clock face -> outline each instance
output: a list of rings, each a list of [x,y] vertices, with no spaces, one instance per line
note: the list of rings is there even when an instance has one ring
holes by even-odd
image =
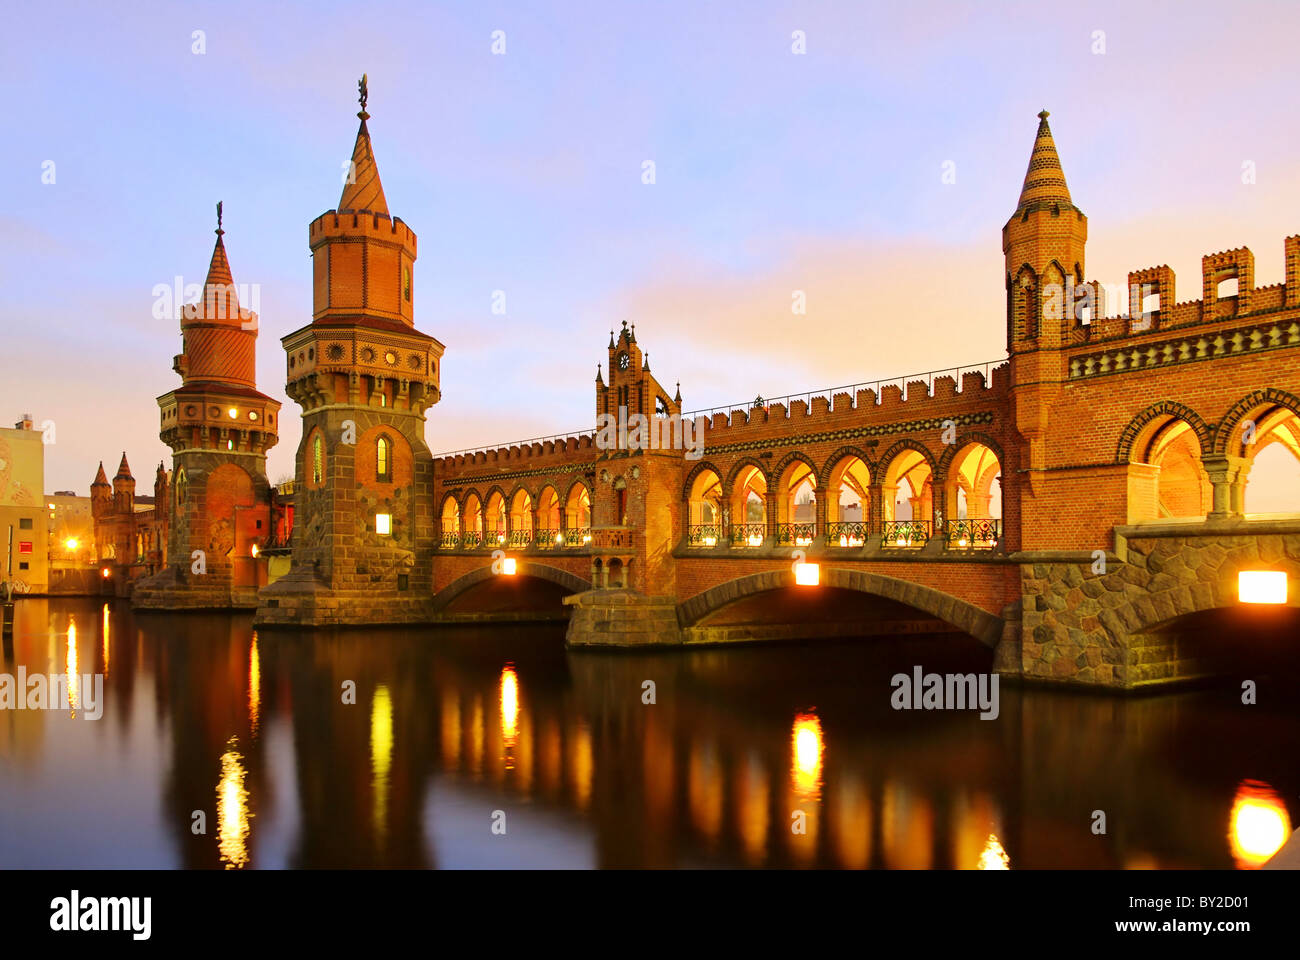
[[[630,363],[630,358],[628,352],[621,352],[618,357],[618,365],[621,370],[627,370]]]

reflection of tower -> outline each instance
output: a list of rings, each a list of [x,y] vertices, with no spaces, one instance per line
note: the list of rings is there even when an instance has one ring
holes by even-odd
[[[309,243],[313,258],[314,304],[313,322],[281,339],[287,354],[287,392],[303,409],[303,433],[296,459],[292,569],[263,592],[258,623],[376,623],[426,619],[431,586],[434,522],[429,506],[434,464],[424,440],[425,411],[439,399],[438,376],[443,344],[414,328],[413,277],[417,238],[408,225],[390,215],[372,149],[363,81],[359,127],[347,179],[337,206],[309,224]]]
[[[265,580],[264,561],[257,561],[254,550],[271,535],[270,490],[265,473],[265,452],[278,441],[276,421],[280,403],[257,391],[254,372],[258,316],[240,304],[223,241],[222,208],[218,203],[217,236],[200,301],[182,306],[181,326],[184,352],[174,359],[174,369],[184,380],[180,387],[158,398],[161,418],[160,438],[173,450],[173,473],[169,487],[161,467],[159,479],[171,505],[166,556],[169,565],[158,575],[136,584],[132,604],[148,608],[214,608],[254,606],[257,583]]]

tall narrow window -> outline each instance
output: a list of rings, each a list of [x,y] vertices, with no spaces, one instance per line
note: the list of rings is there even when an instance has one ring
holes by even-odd
[[[403,267],[403,291],[404,299],[409,302],[411,298],[411,279],[409,267]]]
[[[317,435],[314,439],[312,453],[313,457],[312,476],[312,481],[315,485],[321,483],[323,479],[323,444],[321,436]]]
[[[384,437],[380,437],[377,441],[376,455],[377,473],[377,481],[382,482],[391,482],[391,460],[390,441]]]

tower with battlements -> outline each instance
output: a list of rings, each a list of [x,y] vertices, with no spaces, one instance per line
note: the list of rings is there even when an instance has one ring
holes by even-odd
[[[308,239],[313,261],[313,314],[311,323],[282,338],[287,357],[287,392],[302,408],[303,430],[295,465],[293,548],[291,572],[262,591],[258,623],[396,623],[427,619],[435,529],[432,507],[433,464],[424,439],[425,411],[439,399],[439,366],[444,348],[436,339],[415,329],[413,272],[417,253],[417,234],[389,211],[367,127],[366,82],[362,78],[360,124],[339,204],[310,223]]]
[[[169,484],[160,473],[155,489],[166,493],[168,514],[166,564],[160,572],[136,584],[132,597],[134,607],[149,609],[213,609],[254,607],[258,586],[266,580],[265,560],[257,556],[272,530],[271,493],[266,475],[265,454],[278,441],[279,402],[256,390],[255,362],[258,316],[241,304],[223,241],[222,204],[218,204],[217,236],[200,300],[181,306],[182,353],[175,357],[173,366],[183,385],[159,397],[160,437],[173,451],[173,469]]]

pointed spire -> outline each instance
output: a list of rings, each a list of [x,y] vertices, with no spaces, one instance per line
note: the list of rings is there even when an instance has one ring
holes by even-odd
[[[608,347],[611,350],[615,349],[615,343],[614,332],[611,328],[610,335],[610,339]]]
[[[363,75],[358,84],[360,109],[357,115],[361,120],[347,177],[337,208],[338,212],[368,212],[388,216],[389,212],[376,164],[366,122],[370,115],[365,109],[368,96],[367,75]]]
[[[1017,209],[1022,210],[1031,203],[1057,203],[1072,207],[1072,202],[1048,122],[1049,112],[1044,109],[1038,114],[1039,124]]]
[[[114,479],[134,479],[131,473],[125,452],[123,452],[118,471]]]
[[[680,406],[682,399],[680,391],[680,382],[678,381],[676,385],[676,393],[674,399],[674,403]]]
[[[631,329],[629,337],[629,343],[636,343],[635,332],[635,323],[631,324]]]
[[[642,372],[650,372],[649,357],[648,352],[643,355],[642,366]]]
[[[603,386],[602,367],[598,362],[597,366],[597,370],[596,383]]]
[[[233,279],[222,237],[224,233],[222,226],[222,202],[217,202],[217,227],[215,231],[217,238],[214,247],[206,280],[206,286],[219,285],[233,288]]]
[[[92,486],[109,486],[102,459],[99,463],[97,474],[93,483]]]

